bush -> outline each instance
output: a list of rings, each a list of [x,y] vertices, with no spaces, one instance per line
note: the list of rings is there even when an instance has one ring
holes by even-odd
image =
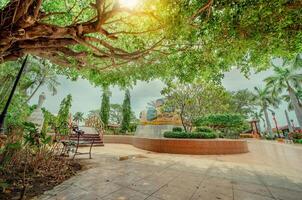
[[[302,134],[300,133],[291,133],[291,137],[294,139],[298,139],[296,140],[302,139]]]
[[[205,126],[210,127],[216,130],[220,130],[221,132],[228,133],[240,133],[245,130],[249,128],[249,126],[245,120],[243,116],[242,116],[238,114],[227,113],[223,114],[213,114],[203,117],[198,118],[194,123],[197,126]]]
[[[165,138],[180,138],[203,139],[210,139],[215,138],[218,136],[213,132],[191,132],[193,133],[185,132],[175,132],[171,131],[173,132],[165,132],[164,135]]]
[[[302,139],[294,139],[294,143],[302,144]]]
[[[275,137],[274,137],[267,135],[265,137],[266,140],[275,140]]]
[[[173,127],[172,130],[172,132],[182,132],[182,128],[180,127]]]
[[[213,129],[209,127],[203,126],[201,127],[197,127],[195,131],[196,132],[213,132]]]
[[[136,131],[137,125],[136,123],[130,123],[129,126],[129,132],[133,132],[132,133]]]

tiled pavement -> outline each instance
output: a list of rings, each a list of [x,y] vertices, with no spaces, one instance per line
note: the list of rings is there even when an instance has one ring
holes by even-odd
[[[249,143],[250,152],[246,154],[219,156],[198,156],[163,154],[153,153],[137,149],[129,145],[112,144],[108,144],[104,147],[100,147],[94,148],[93,160],[83,160],[90,168],[81,172],[76,176],[66,181],[52,190],[37,198],[44,200],[48,199],[67,200],[88,200],[92,199],[109,200],[220,200],[302,200],[302,148],[298,146],[268,142],[256,141],[251,140]],[[128,160],[120,161],[117,158],[126,155],[142,155]]]

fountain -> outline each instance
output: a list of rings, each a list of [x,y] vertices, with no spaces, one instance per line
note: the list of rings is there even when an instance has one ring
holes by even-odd
[[[182,127],[182,124],[178,112],[173,109],[169,109],[164,107],[164,99],[157,99],[152,107],[149,107],[146,111],[142,111],[140,114],[140,123],[137,128],[135,134],[135,136],[139,137],[152,138],[161,138],[163,137],[163,133],[167,131],[171,131],[173,127]]]

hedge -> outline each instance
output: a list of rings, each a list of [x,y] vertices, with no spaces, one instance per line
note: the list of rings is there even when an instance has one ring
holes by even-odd
[[[180,127],[173,127],[172,132],[182,132],[182,128]]]
[[[213,132],[190,132],[192,133],[186,132],[179,132],[167,131],[169,132],[165,132],[164,135],[165,138],[177,138],[200,139],[212,139],[217,137],[217,135]]]
[[[209,127],[203,126],[199,127],[197,127],[195,131],[196,132],[209,132],[207,133],[213,132],[213,129]]]

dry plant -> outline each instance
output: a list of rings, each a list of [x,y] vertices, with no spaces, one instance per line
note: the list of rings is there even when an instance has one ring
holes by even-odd
[[[4,162],[3,161],[0,170],[0,182],[5,183],[5,188],[2,187],[2,191],[0,191],[0,199],[10,199],[12,198],[27,199],[42,193],[46,190],[48,190],[72,176],[76,171],[80,169],[80,165],[74,161],[65,157],[60,156],[59,148],[57,148],[57,144],[53,144],[51,145],[44,145],[39,148],[27,145],[21,147],[21,148],[12,150],[8,149],[9,152],[5,155],[11,157]]]

